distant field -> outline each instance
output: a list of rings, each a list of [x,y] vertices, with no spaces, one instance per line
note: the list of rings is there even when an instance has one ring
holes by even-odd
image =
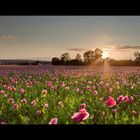
[[[50,65],[42,66],[35,66],[1,65],[0,68],[0,123],[3,124],[140,124],[140,67],[127,67],[118,66],[120,67],[98,66],[54,66]]]

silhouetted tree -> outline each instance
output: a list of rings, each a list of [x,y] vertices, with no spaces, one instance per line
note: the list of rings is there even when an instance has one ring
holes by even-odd
[[[90,50],[90,51],[85,52],[83,56],[84,56],[84,62],[87,64],[91,63],[92,61],[93,63],[94,57],[94,52]]]
[[[70,58],[69,53],[63,53],[61,56],[61,62],[64,64],[68,63],[70,60]]]
[[[55,65],[59,65],[60,63],[60,62],[59,58],[55,57],[53,57],[52,60],[52,64]]]
[[[140,62],[140,52],[137,51],[136,53],[135,51],[133,55],[135,56],[135,60],[136,62]]]
[[[79,53],[76,55],[76,60],[81,61],[82,61],[81,56]]]
[[[102,55],[103,51],[98,48],[96,48],[94,52],[94,56],[95,60],[100,59],[102,59]]]
[[[91,50],[84,53],[84,62],[87,64],[89,64],[95,61],[95,60],[99,60],[99,62],[102,58],[102,53],[103,51],[97,48],[93,51],[91,51]]]

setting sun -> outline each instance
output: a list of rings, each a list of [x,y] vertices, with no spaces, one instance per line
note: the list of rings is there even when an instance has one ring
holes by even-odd
[[[109,57],[109,52],[105,50],[104,49],[102,56],[103,59],[107,59],[105,58]]]

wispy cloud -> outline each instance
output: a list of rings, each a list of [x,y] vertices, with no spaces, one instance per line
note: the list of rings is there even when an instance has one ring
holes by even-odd
[[[114,48],[118,50],[127,50],[140,49],[140,46],[134,46],[127,45],[123,46],[115,46]]]
[[[113,50],[126,51],[135,50],[136,49],[140,49],[140,46],[136,46],[124,45],[112,45],[108,46],[104,46],[103,49],[107,49],[111,50],[109,49]]]
[[[71,51],[75,51],[80,52],[87,50],[88,49],[82,48],[67,48],[67,50]]]
[[[0,40],[12,40],[16,38],[16,36],[12,35],[0,35]]]

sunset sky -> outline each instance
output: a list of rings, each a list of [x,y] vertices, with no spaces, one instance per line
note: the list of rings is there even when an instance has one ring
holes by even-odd
[[[53,56],[60,57],[62,53],[68,52],[70,54],[71,58],[75,58],[76,54],[80,53],[82,56],[85,51],[92,50],[96,48],[101,48],[104,52],[104,56],[108,56],[115,59],[127,59],[134,58],[132,54],[136,51],[140,51],[140,16],[0,16],[0,59],[44,59],[51,60]]]

